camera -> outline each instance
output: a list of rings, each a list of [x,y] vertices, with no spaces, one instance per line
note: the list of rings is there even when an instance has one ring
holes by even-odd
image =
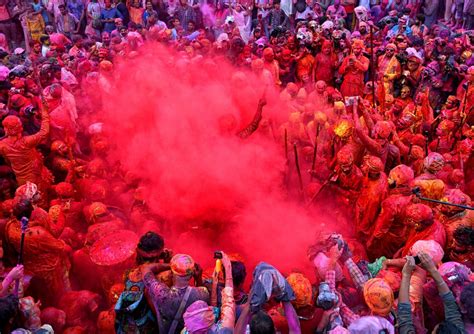
[[[357,101],[357,96],[351,96],[349,97],[345,97],[345,105],[348,106],[353,106]]]
[[[24,113],[28,115],[32,115],[36,114],[37,110],[34,106],[30,104],[31,105],[27,105],[24,109]]]
[[[222,259],[223,257],[222,251],[215,251],[214,254],[214,259]]]
[[[318,307],[322,308],[324,310],[329,310],[331,309],[338,303],[339,299],[336,293],[332,291],[331,290],[328,283],[326,282],[321,282],[319,286],[319,291],[316,303]]]
[[[344,243],[339,234],[335,233],[333,233],[328,237],[327,242],[329,248],[335,245],[338,245],[338,248],[341,249],[344,245]]]

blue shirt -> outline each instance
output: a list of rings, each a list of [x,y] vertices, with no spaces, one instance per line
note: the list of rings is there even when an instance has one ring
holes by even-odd
[[[101,10],[101,15],[100,19],[102,20],[119,18],[123,19],[122,14],[115,8],[105,8]],[[105,22],[104,25],[104,31],[111,33],[115,28],[116,30],[115,22]]]

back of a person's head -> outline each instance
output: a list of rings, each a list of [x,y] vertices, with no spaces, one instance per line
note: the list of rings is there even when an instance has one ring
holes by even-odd
[[[463,312],[465,316],[469,322],[474,323],[474,282],[472,282],[463,288],[463,289],[461,293],[460,300],[460,305]]]
[[[464,332],[458,328],[454,323],[448,321],[444,321],[437,325],[433,331],[433,333],[440,334],[461,334]]]
[[[244,283],[246,276],[246,268],[243,262],[239,261],[233,261],[231,262],[232,268],[232,273],[233,283],[236,287]]]
[[[394,327],[387,319],[381,317],[375,316],[364,316],[352,322],[348,329],[351,334],[378,334],[382,333],[389,334],[395,334]]]
[[[18,312],[19,307],[18,302],[18,298],[12,295],[2,298],[0,298],[0,333],[6,325],[9,324],[10,320],[14,317],[15,317]]]
[[[259,311],[252,316],[250,323],[250,333],[253,334],[274,334],[275,332],[274,324],[272,319],[269,315],[262,311]]]

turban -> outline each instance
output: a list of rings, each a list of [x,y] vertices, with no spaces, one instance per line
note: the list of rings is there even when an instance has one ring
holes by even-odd
[[[417,145],[413,145],[412,148],[411,152],[411,156],[415,159],[423,159],[424,157],[424,149],[421,147]]]
[[[379,315],[383,316],[387,316],[390,312],[394,301],[394,297],[392,289],[386,281],[380,278],[373,278],[368,281],[364,284],[363,293],[365,301],[373,313]]]
[[[467,205],[469,205],[471,201],[471,198],[466,194],[460,190],[458,189],[450,189],[446,191],[444,199],[449,202],[456,204]]]
[[[21,121],[17,116],[14,116],[10,115],[5,118],[2,122],[2,124],[4,128],[7,135],[17,135],[21,133],[23,129]]]
[[[322,89],[326,89],[327,87],[327,85],[325,81],[321,80],[320,80],[318,81],[317,81],[315,85],[317,87],[315,88]]]
[[[408,54],[408,59],[414,61],[418,63],[420,63],[424,60],[423,59],[419,52],[414,48],[407,48],[406,51]]]
[[[349,165],[353,163],[354,159],[352,152],[348,149],[341,149],[337,154],[337,163],[340,165]]]
[[[416,186],[420,187],[421,192],[424,197],[426,197],[434,199],[440,199],[444,196],[446,187],[443,181],[438,179],[434,179],[436,180],[416,180],[414,184]]]
[[[396,182],[397,185],[406,185],[410,183],[413,179],[414,178],[414,174],[413,170],[409,167],[405,165],[402,164],[395,167],[390,171],[389,175],[389,179]]]
[[[432,224],[433,222],[433,214],[432,210],[429,206],[422,204],[412,204],[407,207],[407,208],[405,212],[406,216],[407,219],[411,219],[412,220],[416,223],[420,223],[423,225],[428,226]]]
[[[431,256],[432,259],[435,264],[441,263],[442,257],[443,259],[444,253],[443,249],[440,245],[440,244],[433,240],[418,240],[410,249],[410,253],[415,256],[416,256],[421,253],[426,253]]]
[[[268,47],[263,50],[263,57],[268,58],[266,57],[274,56],[274,52],[272,48],[270,47]]]
[[[365,316],[360,318],[359,318],[352,322],[348,329],[351,334],[377,334],[385,332],[389,334],[395,334],[394,326],[386,319],[381,317],[375,316]]]
[[[356,40],[353,40],[352,45],[353,48],[357,47],[360,48],[364,48],[364,44],[362,40],[358,39],[354,39]]]
[[[449,120],[445,119],[446,120],[441,121],[439,125],[438,124],[438,128],[444,132],[445,133],[447,133],[451,131],[455,128],[455,123]]]
[[[384,165],[382,161],[379,157],[373,156],[368,156],[366,160],[366,164],[369,170],[369,172],[378,173],[379,173],[384,170]]]
[[[30,200],[38,193],[38,189],[37,185],[28,181],[27,182],[27,183],[17,188],[16,192],[15,193],[15,197],[24,198]]]
[[[99,69],[104,72],[109,72],[113,69],[113,65],[112,62],[105,60],[104,60],[99,63]]]
[[[378,137],[383,139],[387,139],[391,133],[392,129],[389,122],[385,121],[379,121],[375,124],[374,128],[375,132]]]
[[[390,44],[387,44],[385,48],[388,49],[390,49],[397,50],[397,46],[393,43],[388,43]]]
[[[61,215],[62,211],[61,206],[59,205],[54,205],[49,208],[48,212],[49,218],[50,216],[51,221],[57,223]]]
[[[170,264],[172,272],[176,275],[179,276],[189,276],[193,274],[195,267],[195,263],[191,256],[184,254],[176,254],[171,260]]]
[[[349,137],[352,133],[353,126],[352,125],[349,121],[345,120],[342,120],[336,124],[334,128],[334,132],[338,137],[345,138]]]
[[[183,315],[185,326],[188,332],[191,333],[199,332],[210,329],[214,324],[215,318],[213,310],[213,307],[207,305],[207,303],[201,300],[200,300],[193,303],[188,307]]]
[[[61,182],[54,186],[54,187],[56,194],[61,197],[65,198],[69,198],[74,196],[74,190],[73,185],[67,182]]]
[[[333,29],[334,25],[334,23],[332,21],[328,20],[324,22],[321,26],[322,29],[324,30],[328,30]]]
[[[251,66],[252,70],[262,70],[264,66],[264,63],[262,59],[259,58],[252,61]]]
[[[95,221],[92,221],[96,218],[103,216],[108,213],[108,210],[106,205],[100,202],[94,202],[89,206],[88,211],[89,217],[89,221],[93,223]]]
[[[434,174],[435,173],[439,171],[443,168],[445,163],[444,159],[442,155],[436,152],[431,152],[424,160],[424,168],[429,172]]]
[[[310,282],[303,274],[297,273],[292,273],[286,278],[289,284],[293,290],[296,298],[294,302],[295,306],[300,307],[306,306],[312,304],[312,287]]]

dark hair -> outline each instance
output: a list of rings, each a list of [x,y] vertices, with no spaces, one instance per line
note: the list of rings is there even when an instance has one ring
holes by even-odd
[[[0,298],[0,330],[3,330],[5,326],[9,324],[9,321],[17,314],[19,305],[17,304],[19,303],[18,298],[13,295],[9,295],[3,298]]]
[[[151,231],[149,231],[141,237],[137,247],[142,250],[146,252],[149,252],[158,250],[162,250],[164,247],[164,242],[163,238],[159,235]]]
[[[8,52],[1,50],[0,51],[0,59],[3,60],[5,58],[9,55]]]
[[[462,225],[457,228],[456,229],[453,234],[454,239],[460,244],[464,246],[470,246],[474,245],[474,229],[471,227]]]
[[[462,307],[466,310],[466,316],[468,320],[472,323],[474,323],[474,282],[472,282],[463,288],[463,289],[460,296],[460,303]]]
[[[275,330],[273,321],[272,319],[269,315],[262,311],[259,311],[253,315],[250,322],[250,333],[253,334],[275,334]]]
[[[30,200],[26,199],[22,199],[18,202],[17,202],[13,208],[13,215],[19,220],[23,217],[30,218],[31,214],[34,209],[32,204]]]
[[[232,269],[232,274],[233,282],[234,286],[238,286],[242,284],[245,280],[247,274],[246,269],[246,268],[243,262],[237,261],[231,261]]]
[[[421,14],[417,14],[416,17],[417,21],[418,20],[423,24],[425,21],[425,15],[420,13]]]
[[[436,332],[438,334],[460,334],[464,333],[453,323],[448,321],[442,321],[438,326]]]

